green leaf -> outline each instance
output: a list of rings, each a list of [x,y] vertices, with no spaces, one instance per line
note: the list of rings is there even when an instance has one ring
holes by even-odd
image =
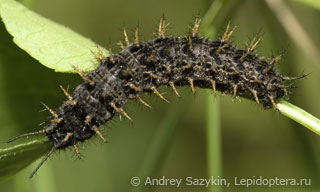
[[[287,102],[283,100],[281,100],[277,105],[278,110],[284,115],[303,125],[310,130],[315,133],[319,135],[320,135],[320,120],[302,109]]]
[[[3,180],[16,173],[27,166],[45,153],[50,149],[50,146],[47,139],[43,139],[41,140],[34,140],[30,142],[17,145],[16,146],[4,149],[0,149],[0,181]]]
[[[94,69],[97,65],[92,52],[97,52],[96,44],[92,41],[84,37],[68,28],[56,23],[37,14],[14,0],[0,0],[0,15],[5,25],[7,30],[13,37],[13,41],[21,48],[27,52],[45,66],[60,72],[74,72],[72,66],[76,66],[83,71],[88,71]],[[103,48],[99,46],[106,57],[109,53]]]
[[[57,73],[42,65],[21,49],[12,42],[12,38],[5,28],[4,24],[0,21],[0,108],[0,149],[6,149],[20,142],[9,144],[4,143],[11,138],[20,134],[36,131],[42,128],[37,125],[45,120],[48,117],[49,113],[38,113],[42,108],[40,102],[43,101],[52,106],[59,103],[64,97],[61,93],[58,84],[66,84],[74,87],[78,82],[78,75],[62,73]],[[24,149],[25,154],[21,155],[29,158],[23,163],[23,159],[11,160],[6,162],[13,165],[7,165],[3,162],[0,163],[0,181],[4,180],[32,162],[37,159],[40,155],[45,153],[45,149],[39,149],[39,155],[32,158],[28,155],[35,155]],[[38,143],[39,137],[29,137],[30,138],[22,141]],[[44,143],[43,147],[47,146]]]
[[[320,10],[320,1],[318,0],[293,0],[301,3],[303,3],[316,9]]]

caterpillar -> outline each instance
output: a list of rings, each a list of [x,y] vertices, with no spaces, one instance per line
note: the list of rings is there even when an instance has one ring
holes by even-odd
[[[106,140],[98,128],[112,119],[115,114],[120,113],[131,121],[131,117],[124,111],[127,101],[133,98],[151,109],[151,106],[141,99],[140,95],[145,92],[154,93],[162,99],[168,101],[157,89],[160,85],[171,87],[174,93],[180,96],[175,86],[182,86],[189,85],[195,94],[195,87],[212,89],[214,94],[218,91],[225,93],[248,98],[261,105],[264,109],[277,108],[276,104],[278,100],[288,94],[290,86],[285,83],[301,77],[286,77],[280,74],[274,67],[275,63],[279,61],[282,54],[268,61],[258,57],[254,52],[261,39],[257,34],[245,50],[240,49],[228,41],[236,28],[231,29],[229,23],[221,39],[217,41],[213,41],[198,35],[201,19],[196,18],[189,35],[176,37],[167,37],[165,33],[166,29],[165,19],[163,17],[159,22],[158,35],[155,39],[147,41],[139,41],[137,28],[135,32],[135,40],[131,44],[125,29],[124,32],[125,46],[121,43],[122,51],[114,55],[110,48],[108,57],[98,56],[99,66],[86,74],[74,66],[74,70],[82,77],[83,81],[70,95],[61,85],[62,90],[68,99],[60,106],[57,113],[44,104],[43,105],[54,116],[45,128],[39,131],[23,134],[9,140],[8,143],[20,138],[28,136],[42,134],[47,137],[52,147],[29,177],[32,178],[38,170],[54,151],[73,146],[77,155],[81,157],[77,144],[97,135],[105,142]]]

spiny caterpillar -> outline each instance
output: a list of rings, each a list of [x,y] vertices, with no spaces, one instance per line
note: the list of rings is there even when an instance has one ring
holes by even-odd
[[[265,61],[253,53],[261,39],[256,35],[245,50],[241,50],[228,41],[235,28],[230,31],[230,22],[220,41],[213,41],[197,35],[201,19],[196,19],[189,36],[177,37],[165,37],[166,24],[163,17],[159,25],[157,39],[141,42],[138,38],[138,27],[135,33],[135,42],[130,43],[126,31],[124,30],[125,47],[121,42],[122,51],[116,55],[109,49],[109,57],[105,57],[100,53],[99,63],[97,68],[86,74],[74,66],[74,70],[83,78],[83,83],[77,86],[71,96],[62,86],[61,88],[68,99],[59,108],[57,113],[44,104],[45,108],[52,114],[53,118],[48,126],[40,131],[23,134],[7,141],[11,142],[19,138],[32,135],[43,134],[48,138],[52,147],[37,167],[31,174],[30,179],[54,151],[73,146],[80,159],[80,154],[77,146],[77,142],[83,142],[96,134],[105,142],[106,140],[99,130],[100,126],[112,119],[116,112],[120,113],[130,120],[130,116],[125,112],[124,108],[129,99],[134,99],[151,108],[140,96],[144,92],[154,93],[162,99],[167,101],[157,88],[163,85],[170,86],[176,95],[180,96],[175,86],[189,85],[194,94],[196,87],[213,89],[214,94],[218,91],[235,96],[247,97],[259,104],[265,109],[277,108],[276,104],[277,100],[287,94],[289,86],[285,85],[284,81],[298,79],[280,75],[273,66],[280,59],[282,54],[269,61]]]

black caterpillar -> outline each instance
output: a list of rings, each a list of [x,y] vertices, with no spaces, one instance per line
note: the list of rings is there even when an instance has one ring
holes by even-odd
[[[189,85],[194,93],[194,87],[208,88],[213,89],[214,93],[218,91],[236,96],[247,97],[255,101],[265,109],[276,108],[277,100],[287,94],[287,87],[283,81],[297,79],[282,76],[274,69],[274,64],[280,59],[281,55],[268,62],[258,57],[253,52],[261,38],[255,37],[245,51],[236,47],[228,41],[234,29],[229,31],[229,24],[227,29],[220,41],[212,41],[197,35],[200,19],[196,19],[189,36],[179,37],[165,37],[165,20],[161,19],[158,31],[158,37],[153,40],[142,42],[138,41],[138,30],[136,30],[136,37],[134,43],[130,44],[126,32],[124,31],[126,45],[120,53],[113,55],[110,48],[110,56],[101,58],[99,66],[86,74],[74,67],[75,71],[84,79],[83,83],[76,87],[72,95],[68,94],[65,89],[61,88],[68,98],[60,107],[57,113],[45,105],[46,108],[54,117],[46,128],[39,131],[18,136],[8,141],[10,142],[22,137],[39,134],[45,134],[49,140],[52,148],[30,176],[30,179],[47,159],[55,150],[73,146],[80,158],[80,154],[76,144],[84,141],[96,134],[104,141],[106,141],[99,131],[99,126],[112,119],[117,111],[131,120],[130,116],[123,110],[129,99],[136,99],[146,106],[151,107],[138,96],[143,92],[152,92],[166,100],[156,89],[162,85],[169,85],[179,97],[175,86]]]

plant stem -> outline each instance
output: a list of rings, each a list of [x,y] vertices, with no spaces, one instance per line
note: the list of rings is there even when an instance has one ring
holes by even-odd
[[[283,100],[280,100],[280,101],[277,105],[278,110],[284,115],[299,123],[303,125],[310,130],[315,133],[319,135],[320,135],[320,120],[309,113],[298,107],[290,103]]]
[[[212,175],[215,179],[216,178],[222,177],[222,170],[221,139],[222,141],[221,137],[220,114],[220,104],[219,97],[214,97],[212,94],[207,96],[207,157],[208,175],[209,179]],[[222,190],[221,186],[210,186],[210,190],[208,190],[213,192],[213,191],[217,192],[222,191]]]

